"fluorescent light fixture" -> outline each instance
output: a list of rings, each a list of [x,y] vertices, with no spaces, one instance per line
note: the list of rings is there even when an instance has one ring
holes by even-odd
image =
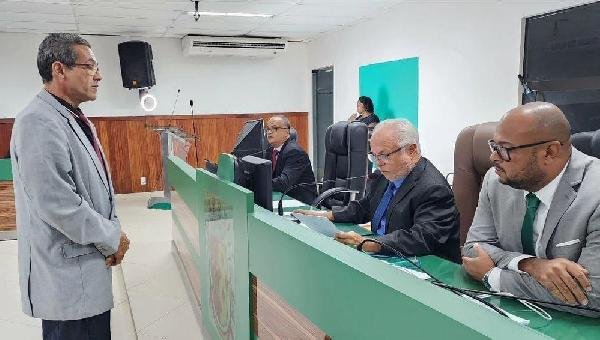
[[[274,16],[273,14],[256,14],[250,13],[228,12],[195,12],[191,11],[186,13],[189,15],[212,16],[220,16],[241,17],[255,17],[270,18]]]

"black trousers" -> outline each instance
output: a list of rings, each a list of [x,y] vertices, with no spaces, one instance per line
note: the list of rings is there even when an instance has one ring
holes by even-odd
[[[64,321],[46,320],[42,320],[43,340],[111,340],[110,319],[110,310],[101,314],[91,317],[79,320],[68,320]]]

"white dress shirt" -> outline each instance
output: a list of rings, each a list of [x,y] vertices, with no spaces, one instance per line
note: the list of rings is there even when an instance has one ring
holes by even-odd
[[[535,245],[535,252],[537,257],[542,257],[539,251],[540,247],[539,243],[545,223],[549,208],[559,183],[568,165],[568,161],[567,163],[560,173],[548,184],[536,192],[534,192],[535,195],[540,201],[534,221],[533,232],[533,238],[536,240]],[[488,276],[488,282],[490,285],[492,291],[500,291],[500,277],[501,269],[497,267],[493,267]],[[508,269],[519,272],[518,265],[520,261],[526,258],[533,257],[532,255],[523,254],[512,259],[508,265]],[[524,198],[528,193],[527,191],[523,191]]]

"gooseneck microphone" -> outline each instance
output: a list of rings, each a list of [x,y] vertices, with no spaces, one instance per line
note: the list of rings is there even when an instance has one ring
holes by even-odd
[[[176,96],[172,109],[171,116],[173,116],[179,96],[181,90],[179,89],[178,88]]]
[[[321,182],[316,182],[300,183],[291,186],[284,191],[281,196],[278,202],[278,215],[283,216],[283,199],[290,191],[303,186],[316,185],[334,182],[336,182],[340,179],[332,179],[328,180],[325,180]],[[363,175],[359,176],[344,178],[344,180],[350,180],[367,178],[370,175]],[[338,191],[351,190],[348,188],[340,187]]]
[[[517,75],[517,76],[523,88],[523,95],[525,96],[526,102],[532,102],[536,101],[536,92],[530,89],[524,77],[520,74]]]

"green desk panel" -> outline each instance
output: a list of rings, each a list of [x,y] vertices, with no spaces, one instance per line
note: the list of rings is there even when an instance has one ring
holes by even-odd
[[[213,339],[240,339],[247,338],[250,332],[249,319],[249,297],[247,231],[248,214],[253,212],[253,194],[247,190],[201,169],[195,169],[177,157],[170,157],[167,170],[170,182],[174,189],[172,193],[173,211],[173,237],[188,277],[199,302],[204,328]],[[198,282],[194,286],[194,277]]]
[[[0,181],[7,181],[12,180],[12,175],[11,160],[9,159],[0,159]]]
[[[469,339],[492,338],[521,339],[540,339],[546,336],[527,327],[519,325],[489,310],[416,278],[386,263],[333,240],[260,208],[255,208],[255,213],[250,216],[248,229],[249,247],[249,271],[267,285],[290,305],[334,339],[393,339],[401,337],[408,339]]]

